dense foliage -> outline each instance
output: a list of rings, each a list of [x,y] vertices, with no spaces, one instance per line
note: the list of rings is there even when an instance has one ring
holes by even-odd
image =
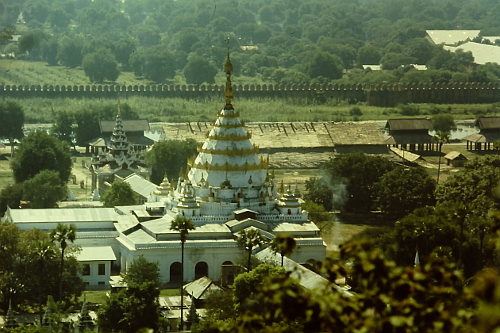
[[[9,300],[12,300],[12,304],[16,310],[39,313],[44,312],[48,295],[59,296],[60,261],[62,254],[62,249],[57,240],[52,240],[47,233],[37,229],[22,231],[12,223],[2,222],[0,226],[0,254],[0,303],[2,309],[7,309]],[[75,247],[65,248],[62,281],[62,300],[67,301],[79,296],[84,288],[84,284],[79,275],[80,267],[75,257]]]
[[[313,178],[306,182],[307,193],[305,198],[317,203],[323,204],[327,210],[336,209],[341,209],[347,212],[366,212],[376,208],[375,201],[377,197],[376,185],[382,176],[395,167],[393,163],[382,157],[378,156],[366,155],[362,153],[352,153],[348,154],[338,154],[331,158],[321,166],[322,178]]]
[[[12,153],[14,148],[14,141],[22,139],[24,135],[23,130],[25,118],[24,116],[24,112],[21,105],[15,101],[9,100],[3,100],[0,104],[0,138],[8,140],[11,145]]]
[[[151,177],[151,182],[158,184],[166,177],[175,181],[180,176],[184,176],[184,169],[189,159],[196,155],[197,142],[193,139],[187,139],[182,141],[178,140],[170,140],[156,143],[146,155],[146,161],[152,170]]]
[[[127,284],[127,287],[119,292],[111,294],[107,302],[101,306],[98,312],[98,325],[100,330],[104,332],[118,331],[132,333],[145,328],[157,330],[159,326],[160,316],[160,311],[158,299],[160,293],[159,286],[159,268],[158,263],[150,262],[143,257],[139,257],[131,263],[129,268],[130,274],[124,275],[124,280]]]
[[[338,264],[324,262],[324,274],[330,281],[312,288],[305,288],[283,271],[262,264],[250,272],[239,275],[235,280],[234,289],[211,294],[207,300],[207,310],[210,315],[207,320],[193,328],[193,332],[280,332],[417,332],[491,332],[500,327],[500,321],[494,311],[499,311],[500,283],[496,270],[482,272],[471,284],[466,284],[462,275],[443,253],[433,253],[425,263],[414,267],[397,266],[394,262],[385,258],[381,251],[368,242],[349,242],[342,247]],[[352,288],[349,292],[342,292],[332,284],[338,278],[345,278]],[[218,310],[217,302],[222,302],[227,312]]]
[[[57,207],[57,202],[61,201],[67,197],[68,191],[66,184],[61,184],[59,173],[56,171],[47,169],[41,171],[32,178],[28,179],[24,183],[23,199],[31,202],[31,208],[52,208]]]
[[[500,76],[500,66],[492,64],[471,67],[473,60],[471,54],[466,52],[451,52],[424,39],[426,29],[479,29],[482,36],[500,36],[500,26],[498,19],[499,4],[491,0],[471,0],[456,2],[429,0],[425,4],[394,0],[365,0],[352,2],[321,0],[310,1],[300,0],[267,2],[262,0],[212,1],[139,0],[117,1],[34,1],[23,0],[10,3],[0,8],[4,34],[22,33],[18,46],[10,45],[7,50],[29,60],[41,60],[69,67],[81,66],[83,58],[105,47],[115,58],[123,70],[131,70],[149,80],[157,82],[174,79],[174,71],[180,73],[186,67],[188,56],[201,56],[219,69],[226,50],[225,39],[230,37],[236,73],[274,83],[292,83],[321,82],[342,78],[342,70],[351,70],[342,80],[354,82],[400,82],[496,81]],[[381,64],[387,72],[365,71],[360,67],[364,64]],[[197,78],[184,78],[191,82],[210,82],[210,76],[202,78],[206,73],[199,72]],[[415,71],[410,64],[426,64],[431,71]],[[151,71],[152,66],[162,64],[161,70]],[[18,31],[4,29],[14,25]],[[93,75],[89,75],[90,80],[97,80]]]
[[[105,207],[126,206],[131,205],[135,205],[139,203],[138,196],[127,182],[113,182],[110,188],[102,195],[100,199],[104,206]]]
[[[71,171],[72,163],[70,155],[70,149],[67,143],[62,142],[53,136],[48,134],[44,131],[35,131],[28,134],[21,142],[16,149],[16,153],[11,161],[11,166],[14,176],[16,182],[20,183],[32,178],[37,175],[40,171],[47,170],[52,170],[58,172],[62,184],[68,181]]]

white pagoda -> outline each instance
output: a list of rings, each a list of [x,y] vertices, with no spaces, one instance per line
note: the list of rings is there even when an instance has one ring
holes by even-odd
[[[307,212],[302,209],[298,188],[285,187],[283,183],[277,186],[274,175],[268,171],[268,161],[258,156],[258,148],[250,141],[251,136],[232,104],[233,96],[231,78],[232,65],[228,54],[224,69],[226,73],[225,103],[198,154],[186,176],[182,177],[174,185],[166,176],[145,204],[145,212],[160,214],[161,217],[144,217],[144,213],[135,212],[136,216],[143,215],[143,222],[131,223],[130,218],[116,224],[119,235],[118,240],[120,244],[121,267],[124,271],[133,259],[142,254],[149,260],[159,262],[160,272],[165,282],[176,282],[180,274],[180,249],[179,234],[170,229],[171,222],[178,216],[189,217],[197,227],[190,231],[186,242],[185,273],[186,282],[205,275],[216,281],[223,279],[223,268],[238,263],[246,251],[237,244],[238,232],[250,228],[259,229],[264,236],[271,240],[278,234],[285,233],[295,237],[297,246],[290,258],[299,263],[325,259],[326,247],[315,224],[309,221]],[[254,250],[258,252],[264,250],[265,246]]]

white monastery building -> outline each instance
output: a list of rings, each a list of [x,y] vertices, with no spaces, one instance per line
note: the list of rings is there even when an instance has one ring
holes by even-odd
[[[109,271],[108,262],[112,262],[115,269],[125,272],[134,259],[142,255],[148,260],[159,263],[162,282],[180,282],[181,272],[181,245],[179,232],[171,230],[171,223],[178,216],[185,216],[192,220],[196,227],[188,233],[185,245],[184,268],[184,280],[189,281],[205,276],[215,281],[221,281],[226,268],[242,263],[246,252],[237,242],[238,233],[246,229],[259,229],[262,235],[271,240],[277,235],[286,233],[294,237],[297,245],[289,259],[301,263],[325,259],[326,247],[315,224],[308,220],[308,213],[302,209],[302,200],[296,186],[277,183],[273,172],[268,171],[268,161],[258,155],[258,148],[251,142],[251,135],[232,104],[233,99],[231,77],[232,65],[228,54],[224,69],[226,73],[225,103],[198,154],[185,177],[180,177],[174,185],[166,177],[159,186],[152,184],[150,188],[155,188],[142,205],[129,207],[101,208],[63,208],[50,210],[50,214],[43,214],[44,210],[24,209],[8,210],[4,218],[23,228],[53,229],[58,222],[77,224],[77,244],[83,248],[81,257],[84,261],[88,282],[99,284]],[[117,164],[128,170],[133,163],[126,159]],[[121,118],[118,113],[115,130],[122,131]],[[264,250],[267,244],[254,250],[254,254]],[[123,142],[119,142],[122,147],[128,146]]]

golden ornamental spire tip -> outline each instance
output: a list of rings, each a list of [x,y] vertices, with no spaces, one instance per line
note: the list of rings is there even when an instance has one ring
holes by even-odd
[[[232,101],[233,96],[231,78],[231,72],[233,68],[230,58],[230,46],[229,39],[226,40],[228,48],[227,58],[224,66],[224,70],[226,73],[225,95],[225,99],[226,103],[225,108],[228,109],[232,109],[231,101]]]

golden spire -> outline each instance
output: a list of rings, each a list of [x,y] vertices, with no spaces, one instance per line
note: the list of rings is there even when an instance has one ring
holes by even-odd
[[[225,93],[225,100],[226,102],[225,109],[233,109],[231,102],[233,97],[231,78],[231,71],[234,69],[230,60],[230,50],[229,39],[226,40],[228,49],[227,58],[224,67],[224,71],[226,72],[226,76]]]

